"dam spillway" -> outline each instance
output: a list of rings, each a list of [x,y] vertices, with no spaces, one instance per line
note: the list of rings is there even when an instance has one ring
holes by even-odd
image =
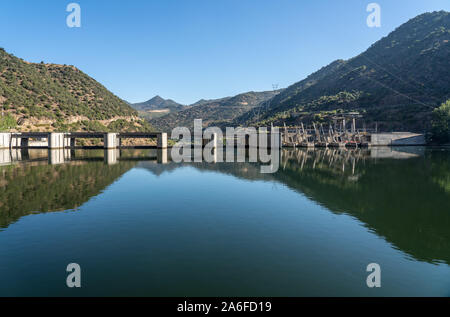
[[[0,133],[0,148],[18,148],[39,147],[54,149],[75,148],[77,139],[98,139],[103,140],[103,145],[105,149],[113,149],[122,147],[121,141],[124,139],[157,139],[157,148],[164,149],[168,147],[168,141],[167,133],[157,132],[125,132],[119,133],[87,132],[70,132],[66,133],[54,132],[19,132],[15,133]],[[33,140],[31,144],[30,140]]]

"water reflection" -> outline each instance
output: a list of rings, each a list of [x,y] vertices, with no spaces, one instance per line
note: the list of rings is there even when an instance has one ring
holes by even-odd
[[[450,182],[450,152],[446,150],[427,150],[410,148],[408,152],[400,152],[372,151],[360,157],[360,153],[347,153],[336,158],[332,154],[324,157],[325,153],[314,153],[310,159],[308,167],[302,166],[296,158],[287,159],[284,163],[284,168],[276,175],[277,179],[297,191],[305,194],[310,198],[335,213],[346,213],[363,222],[365,226],[391,243],[397,248],[419,260],[430,262],[444,262],[450,265],[450,191],[448,190]]]
[[[157,175],[189,165],[201,170],[219,172],[243,179],[268,181],[281,183],[314,201],[336,214],[345,213],[358,219],[370,230],[415,259],[432,263],[444,262],[450,265],[450,151],[445,149],[410,148],[338,149],[307,150],[303,149],[286,149],[282,151],[280,170],[273,174],[261,174],[258,163],[187,163],[179,164],[170,162],[170,151],[153,149],[143,150],[11,150],[0,150],[0,228],[6,228],[21,217],[30,214],[75,209],[99,194],[123,174],[133,168],[145,169]]]

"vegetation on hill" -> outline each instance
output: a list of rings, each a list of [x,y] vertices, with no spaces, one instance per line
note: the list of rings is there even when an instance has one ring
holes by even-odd
[[[450,264],[450,215],[445,208],[434,208],[435,205],[447,205],[450,193],[450,162],[447,152],[438,151],[434,152],[425,151],[425,155],[405,160],[385,159],[377,160],[367,159],[356,164],[354,168],[342,168],[342,162],[339,155],[332,155],[336,161],[332,164],[325,158],[324,150],[316,150],[314,153],[298,150],[283,150],[281,167],[276,174],[261,174],[258,163],[239,163],[229,164],[225,163],[209,164],[205,162],[162,165],[140,162],[138,167],[145,168],[156,175],[188,165],[200,170],[214,171],[251,181],[276,181],[305,196],[336,214],[346,214],[358,219],[368,228],[394,245],[399,249],[422,261],[433,263],[440,261]],[[306,154],[309,159],[305,162],[301,158],[300,153]],[[378,199],[381,197],[397,197],[394,199]],[[363,151],[361,157],[371,154]],[[382,179],[383,186],[379,186]],[[424,214],[424,210],[430,211]]]
[[[303,121],[330,121],[334,114],[357,111],[364,115],[364,119],[368,125],[377,123],[380,130],[408,130],[422,132],[430,128],[433,109],[450,97],[450,16],[448,12],[440,11],[421,15],[402,25],[386,37],[377,42],[363,53],[347,61],[338,60],[301,81],[291,86],[268,102],[261,113],[253,111],[242,115],[235,120],[235,125],[252,125],[289,124],[297,124]]]
[[[176,113],[172,113],[157,119],[151,120],[151,124],[161,130],[169,130],[175,127],[180,126],[191,128],[195,119],[202,119],[205,126],[216,126],[223,127],[232,123],[235,118],[259,106],[280,92],[280,90],[276,91],[256,92],[249,92],[230,97],[213,100],[201,100],[194,104],[189,106],[185,109]]]
[[[0,118],[0,132],[7,131],[16,127],[17,123],[14,117],[10,114],[5,114],[7,115],[2,115]]]
[[[430,141],[433,143],[450,143],[450,98],[438,108],[434,109],[433,113],[431,133],[430,134]]]
[[[57,122],[53,125],[56,131],[65,132],[74,132],[78,131],[97,132],[141,132],[152,131],[153,128],[147,121],[135,118],[127,120],[119,118],[120,119],[113,120],[108,123],[103,123],[102,121],[92,120],[83,120],[68,124],[63,122]]]
[[[114,95],[99,83],[73,66],[39,63],[29,63],[12,55],[7,53],[4,49],[0,49],[0,102],[4,111],[14,117],[20,129],[26,129],[26,126],[34,126],[45,125],[47,130],[53,130],[66,125],[83,121],[96,121],[104,123],[118,118],[130,120],[137,117],[137,112],[124,101]],[[80,128],[86,124],[79,124]]]
[[[14,166],[0,166],[0,221],[0,231],[24,216],[38,213],[59,211],[78,208],[91,198],[97,195],[119,177],[132,168],[137,163],[131,162],[124,162],[114,165],[107,165],[102,162],[92,162],[85,164],[73,163],[69,164],[53,165],[44,164],[40,165],[28,164],[21,164]]]

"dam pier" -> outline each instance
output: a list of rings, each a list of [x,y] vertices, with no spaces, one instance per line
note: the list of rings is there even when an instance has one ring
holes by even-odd
[[[77,140],[82,139],[92,139],[103,140],[103,149],[117,149],[128,147],[123,145],[123,140],[130,139],[156,139],[156,143],[145,145],[139,144],[135,147],[152,147],[160,149],[166,149],[169,147],[168,142],[168,134],[163,132],[126,132],[114,133],[110,132],[106,133],[102,132],[72,132],[68,133],[54,132],[11,132],[9,133],[0,133],[0,149],[35,148],[62,149],[72,148],[77,148]],[[235,135],[230,139],[219,135],[218,133],[211,133],[206,136],[202,134],[199,140],[194,137],[187,141],[191,146],[195,146],[199,144],[204,147],[208,144],[213,148],[217,148],[225,141],[227,145],[231,142],[235,146],[239,146],[252,147],[249,135],[243,135],[241,140],[239,136]],[[270,131],[263,133],[257,133],[254,146],[271,148],[282,147],[282,133]]]
[[[345,147],[356,148],[378,146],[402,146],[427,145],[424,134],[408,132],[384,132],[364,131],[353,128],[349,130],[342,129],[338,130],[331,126],[327,128],[315,125],[311,128],[307,128],[302,125],[298,127],[285,127],[280,129],[280,133],[276,133],[276,143],[271,145],[272,132],[265,134],[258,133],[257,148],[265,144],[270,149],[278,143],[280,147],[333,148],[340,148]],[[157,139],[150,144],[146,145],[141,144],[135,147],[148,147],[162,149],[168,149],[168,134],[163,132],[122,132],[118,133],[90,132],[71,132],[67,133],[55,132],[9,132],[0,134],[0,149],[37,148],[60,149],[72,149],[86,146],[77,146],[77,140],[84,139],[95,139],[103,141],[102,148],[107,149],[118,149],[128,147],[123,145],[123,141],[129,139]],[[204,147],[210,141],[214,148],[217,148],[225,138],[220,140],[217,134],[213,134],[210,138],[203,137],[201,142]],[[246,147],[250,147],[249,135],[240,141],[236,136],[226,142],[233,142],[237,146],[242,145]],[[268,140],[261,144],[263,138]],[[192,145],[196,144],[193,139]]]
[[[122,147],[122,140],[127,139],[156,139],[156,148],[161,149],[167,149],[168,145],[168,138],[167,133],[157,132],[137,132],[113,133],[91,132],[72,132],[68,133],[50,132],[19,132],[17,133],[0,133],[0,148],[7,148],[11,149],[16,148],[27,148],[32,147],[41,148],[56,149],[75,148],[77,143],[77,139],[98,139],[103,141],[103,147],[106,149],[116,149]]]

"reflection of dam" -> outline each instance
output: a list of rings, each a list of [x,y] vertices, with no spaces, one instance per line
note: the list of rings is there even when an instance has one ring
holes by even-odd
[[[341,169],[344,173],[348,167],[354,174],[357,164],[364,164],[367,159],[406,159],[419,157],[419,154],[397,150],[391,147],[373,147],[375,148],[364,149],[334,148],[308,149],[302,148],[293,150],[286,149],[282,151],[282,161],[281,168],[285,167],[288,161],[296,161],[301,170],[307,166],[314,169],[319,164],[324,164],[337,169]]]
[[[84,204],[91,198],[101,194],[104,189],[134,167],[144,168],[159,176],[165,172],[188,166],[199,170],[218,172],[246,180],[276,182],[286,186],[336,214],[346,214],[357,219],[372,232],[386,240],[396,248],[421,261],[434,262],[441,261],[450,264],[450,215],[446,207],[450,204],[450,159],[449,152],[420,148],[403,151],[374,148],[370,149],[329,149],[313,150],[301,149],[283,150],[279,172],[272,174],[260,174],[259,163],[170,163],[170,151],[140,150],[106,151],[102,150],[75,151],[52,153],[46,149],[25,151],[0,151],[0,158],[4,164],[0,166],[0,228],[5,228],[23,216],[35,213],[74,209]],[[302,206],[292,206],[300,212]],[[15,164],[20,161],[27,162],[23,164]],[[156,164],[164,161],[168,164]],[[4,166],[14,164],[11,168]]]
[[[216,164],[200,163],[157,165],[140,162],[137,167],[146,169],[157,175],[162,175],[166,171],[188,166],[204,171],[218,172],[247,180],[277,182],[287,186],[334,213],[349,215],[361,221],[364,226],[402,251],[421,261],[450,263],[450,214],[446,208],[450,203],[450,159],[449,152],[427,150],[423,148],[409,148],[407,153],[393,149],[392,153],[363,150],[355,150],[339,152],[327,152],[323,150],[289,149],[283,151],[283,158],[278,172],[273,174],[261,174],[257,164],[247,163],[220,163]]]
[[[430,262],[443,261],[450,265],[450,214],[447,207],[450,203],[450,157],[447,151],[427,151],[424,155],[403,159],[404,155],[393,154],[391,158],[368,158],[357,160],[357,156],[347,160],[346,156],[340,158],[340,162],[331,166],[327,163],[314,165],[311,159],[301,170],[297,161],[292,159],[287,162],[283,162],[284,166],[274,176],[277,180],[303,194],[333,212],[348,214],[358,219],[368,228],[414,258]],[[349,167],[344,170],[340,168],[343,162]],[[354,160],[358,162],[352,170],[351,165]]]
[[[165,164],[171,161],[170,149],[149,149],[145,151],[146,155],[140,155],[132,156],[130,150],[113,149],[91,150],[98,154],[103,153],[94,157],[86,156],[86,151],[71,149],[33,149],[24,148],[20,149],[0,149],[0,166],[22,161],[42,161],[47,160],[52,165],[68,163],[72,161],[87,160],[101,160],[108,164],[116,164],[120,161],[154,161],[160,164]],[[366,159],[383,158],[402,159],[418,157],[418,153],[407,152],[389,147],[378,147],[367,149],[332,148],[318,149],[286,149],[281,152],[281,163],[295,158],[302,169],[305,164],[312,164],[313,168],[318,163],[327,162],[330,166],[335,165],[340,165],[345,171],[345,166],[350,164],[354,169],[354,165]],[[230,157],[236,158],[237,153],[235,149],[230,150],[235,151],[231,155],[228,153],[230,149],[225,149],[221,152],[223,153],[222,161]],[[220,162],[217,151],[213,151],[213,162]],[[247,162],[250,156],[250,150],[245,148],[245,157]],[[202,158],[193,157],[202,161]]]
[[[68,163],[75,161],[91,160],[102,161],[109,165],[116,164],[120,161],[136,161],[141,160],[150,161],[154,161],[161,164],[166,164],[170,157],[167,149],[151,149],[146,151],[148,154],[144,156],[138,156],[134,157],[129,155],[121,156],[123,150],[117,149],[106,149],[101,152],[103,155],[91,157],[84,155],[85,151],[79,151],[68,149],[26,149],[0,149],[0,166],[7,165],[23,161],[29,162],[46,161],[53,165]],[[100,152],[93,150],[98,154]]]
[[[0,166],[0,229],[8,226],[23,216],[36,213],[42,213],[75,209],[85,203],[91,198],[99,195],[101,191],[130,169],[134,167],[136,163],[132,161],[124,161],[119,164],[108,165],[104,163],[102,159],[98,160],[74,161],[64,161],[64,164],[60,163],[50,164],[54,160],[60,160],[63,153],[58,153],[55,159],[49,158],[45,149],[45,154],[33,151],[29,153],[29,159],[22,164],[14,164],[13,169],[6,166]]]
[[[40,149],[5,149],[0,151],[0,228],[7,226],[21,217],[30,214],[40,212],[51,212],[77,208],[99,193],[106,187],[127,171],[132,168],[140,161],[152,162],[162,166],[168,162],[170,156],[167,149],[125,150],[114,149],[100,150]]]

